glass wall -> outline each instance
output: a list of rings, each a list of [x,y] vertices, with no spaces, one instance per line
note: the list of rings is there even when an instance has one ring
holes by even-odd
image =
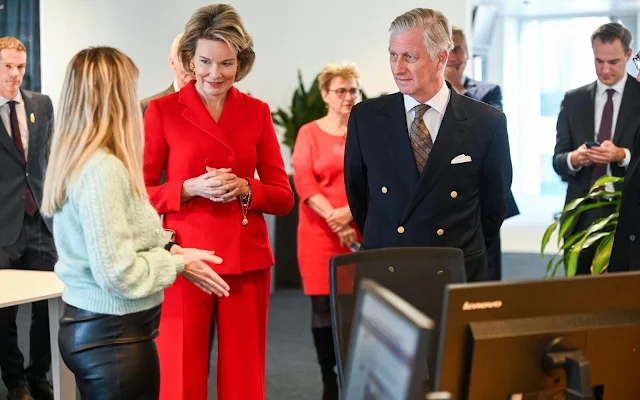
[[[603,16],[540,18],[505,18],[503,28],[504,54],[503,77],[504,108],[508,119],[510,140],[514,171],[514,182],[512,188],[523,216],[518,218],[522,224],[549,224],[555,214],[562,209],[567,186],[553,170],[552,161],[556,136],[556,123],[562,99],[567,91],[592,82],[596,79],[590,37],[595,28],[613,20],[623,23],[632,32],[636,32],[636,17],[622,18]],[[637,72],[631,60],[626,68],[634,77]]]

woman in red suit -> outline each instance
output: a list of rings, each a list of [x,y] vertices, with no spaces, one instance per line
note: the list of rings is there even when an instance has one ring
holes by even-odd
[[[298,261],[305,294],[312,298],[312,332],[322,375],[324,400],[338,400],[337,376],[333,370],[336,364],[332,334],[329,301],[329,257],[348,252],[357,245],[358,236],[348,204],[344,182],[344,154],[348,120],[351,109],[360,96],[358,69],[353,64],[339,65],[330,64],[325,67],[318,78],[322,96],[328,108],[327,116],[300,127],[292,157],[295,188],[300,198],[298,236]]]
[[[207,398],[208,342],[211,315],[216,301],[215,316],[218,333],[217,399],[222,400],[265,400],[265,364],[267,317],[270,288],[270,268],[274,262],[263,213],[285,215],[291,210],[294,202],[268,105],[240,92],[232,85],[249,74],[254,61],[253,43],[235,9],[227,5],[218,4],[202,7],[195,12],[188,22],[178,50],[181,61],[196,79],[176,93],[151,101],[145,115],[145,179],[151,202],[164,217],[165,228],[175,231],[177,240],[183,246],[214,250],[224,261],[214,268],[230,286],[229,297],[216,298],[205,294],[193,285],[181,279],[166,291],[157,342],[161,368],[161,400],[198,400]],[[167,183],[159,184],[163,167]],[[254,179],[256,171],[260,179]]]

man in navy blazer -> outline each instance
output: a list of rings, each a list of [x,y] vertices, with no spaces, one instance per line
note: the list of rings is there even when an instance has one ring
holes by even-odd
[[[474,80],[464,74],[469,56],[468,46],[463,28],[452,26],[452,36],[454,47],[450,54],[445,73],[445,79],[451,83],[453,89],[458,93],[490,105],[502,111],[503,110],[501,89],[499,85],[487,82]],[[500,281],[502,278],[502,265],[501,242],[500,233],[492,243],[491,247],[487,249],[489,264],[489,279],[495,281]],[[505,220],[520,214],[512,193],[510,190]]]
[[[25,46],[15,37],[2,37],[0,43],[0,203],[0,268],[6,268],[47,271],[53,271],[57,258],[52,233],[52,220],[42,217],[39,211],[42,199],[44,175],[47,163],[49,144],[53,130],[54,118],[52,103],[48,96],[20,89],[28,60]],[[0,368],[3,380],[8,390],[7,400],[53,400],[53,390],[46,376],[51,367],[51,353],[49,335],[48,304],[46,300],[32,303],[31,310],[30,346],[28,367],[24,368],[24,357],[18,346],[18,333],[16,322],[18,306],[0,308]]]
[[[345,182],[350,207],[355,221],[363,237],[363,249],[411,246],[457,247],[464,251],[467,280],[471,282],[487,280],[487,248],[497,236],[506,212],[512,173],[505,114],[495,108],[456,93],[444,79],[444,71],[452,47],[451,28],[446,17],[439,11],[417,8],[398,17],[392,22],[389,50],[391,70],[401,92],[362,102],[355,106],[350,114],[345,155]]]

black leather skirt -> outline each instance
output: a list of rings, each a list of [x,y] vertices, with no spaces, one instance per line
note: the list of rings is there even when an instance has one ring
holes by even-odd
[[[157,306],[151,309],[122,316],[99,314],[77,308],[66,304],[60,321],[59,344],[61,355],[69,369],[74,373],[82,400],[156,400],[159,396],[160,381],[159,362],[154,338],[158,336],[158,329],[161,307]]]

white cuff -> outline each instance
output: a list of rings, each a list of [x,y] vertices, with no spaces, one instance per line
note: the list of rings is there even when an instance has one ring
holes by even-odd
[[[625,153],[625,157],[622,161],[618,162],[618,166],[626,168],[629,165],[631,157],[631,153],[629,149],[625,148],[623,148],[623,149]]]
[[[569,152],[567,156],[567,164],[570,171],[575,172],[580,171],[582,168],[582,166],[578,166],[577,168],[574,168],[571,162],[571,156],[573,152]]]

